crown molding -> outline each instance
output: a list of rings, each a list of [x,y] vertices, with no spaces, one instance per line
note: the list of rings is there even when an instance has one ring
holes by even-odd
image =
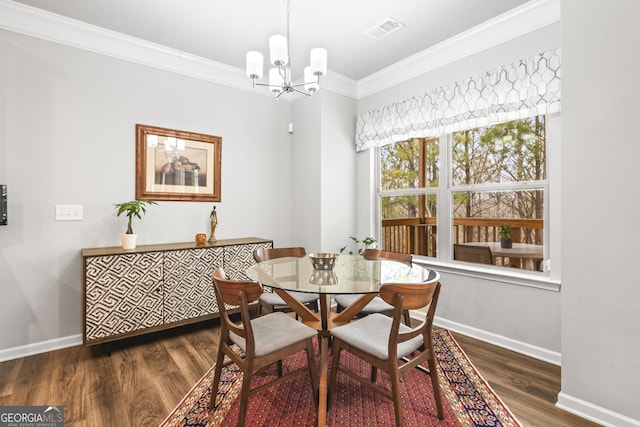
[[[560,0],[533,0],[518,7],[420,52],[357,81],[357,99],[363,98],[412,79],[446,65],[553,23],[560,20]]]
[[[109,30],[9,0],[0,0],[0,28],[25,35],[101,54],[108,56],[173,72],[243,90],[255,92],[244,74],[244,70],[181,51]]]
[[[267,90],[258,90],[250,85],[242,69],[129,36],[9,0],[0,0],[0,28],[25,35],[176,73],[226,86],[267,96],[274,96]],[[358,99],[371,95],[468,56],[560,20],[560,0],[533,0],[521,6],[384,69],[357,81],[330,70],[323,79],[322,88],[351,98]]]
[[[329,69],[326,75],[322,77],[322,83],[321,88],[326,89],[339,94],[356,99],[357,99],[357,81]]]

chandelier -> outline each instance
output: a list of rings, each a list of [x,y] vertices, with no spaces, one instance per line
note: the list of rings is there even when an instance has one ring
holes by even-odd
[[[256,81],[263,77],[263,54],[257,51],[249,51],[246,56],[246,74],[252,81],[253,87],[260,86],[267,86],[275,94],[277,99],[284,93],[297,92],[311,97],[315,91],[319,90],[320,77],[327,73],[327,50],[322,48],[313,48],[310,52],[310,65],[304,68],[304,78],[303,83],[292,83],[289,50],[289,30],[290,0],[284,0],[286,12],[286,36],[280,35],[273,35],[269,39],[270,62],[274,67],[269,69],[269,83],[260,83]]]

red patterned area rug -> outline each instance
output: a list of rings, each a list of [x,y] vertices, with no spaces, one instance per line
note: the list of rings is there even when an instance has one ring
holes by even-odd
[[[447,330],[434,331],[434,347],[438,364],[445,415],[444,421],[438,419],[430,380],[426,374],[416,369],[405,376],[402,385],[403,413],[405,426],[417,427],[440,426],[522,426],[515,417],[480,375]],[[194,386],[160,426],[165,427],[236,426],[238,414],[238,398],[243,374],[232,364],[224,368],[218,396],[218,404],[214,411],[208,410],[213,368]],[[303,374],[249,397],[246,426],[313,426],[317,424],[317,412],[313,402],[309,376]],[[339,372],[337,377],[336,394],[327,416],[328,426],[394,426],[395,420],[392,402]],[[284,369],[292,369],[307,362],[303,351],[284,360]],[[340,359],[368,374],[370,366],[344,352]],[[275,366],[253,379],[252,388],[276,375]],[[389,377],[383,372],[378,373],[378,383],[390,389]]]

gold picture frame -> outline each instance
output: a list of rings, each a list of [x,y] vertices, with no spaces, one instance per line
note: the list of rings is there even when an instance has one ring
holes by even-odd
[[[160,201],[188,201],[221,202],[221,167],[222,137],[138,124],[136,128],[136,199],[146,199]]]

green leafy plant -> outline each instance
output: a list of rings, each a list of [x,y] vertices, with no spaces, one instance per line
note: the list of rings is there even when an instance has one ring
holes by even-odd
[[[136,200],[115,204],[114,205],[117,212],[117,217],[125,213],[128,219],[128,224],[126,234],[134,234],[132,228],[132,221],[133,217],[140,219],[146,212],[146,205],[156,205],[157,203],[153,201],[149,200],[142,199],[140,200]]]
[[[510,240],[512,237],[512,228],[511,226],[507,224],[503,224],[498,227],[498,233],[499,237],[503,239]]]
[[[345,252],[349,246],[354,246],[351,250],[347,253],[350,255],[358,254],[356,255],[362,255],[365,249],[377,243],[377,240],[372,237],[365,237],[362,241],[353,236],[349,238],[353,241],[351,243],[345,246],[340,249],[340,254]]]

